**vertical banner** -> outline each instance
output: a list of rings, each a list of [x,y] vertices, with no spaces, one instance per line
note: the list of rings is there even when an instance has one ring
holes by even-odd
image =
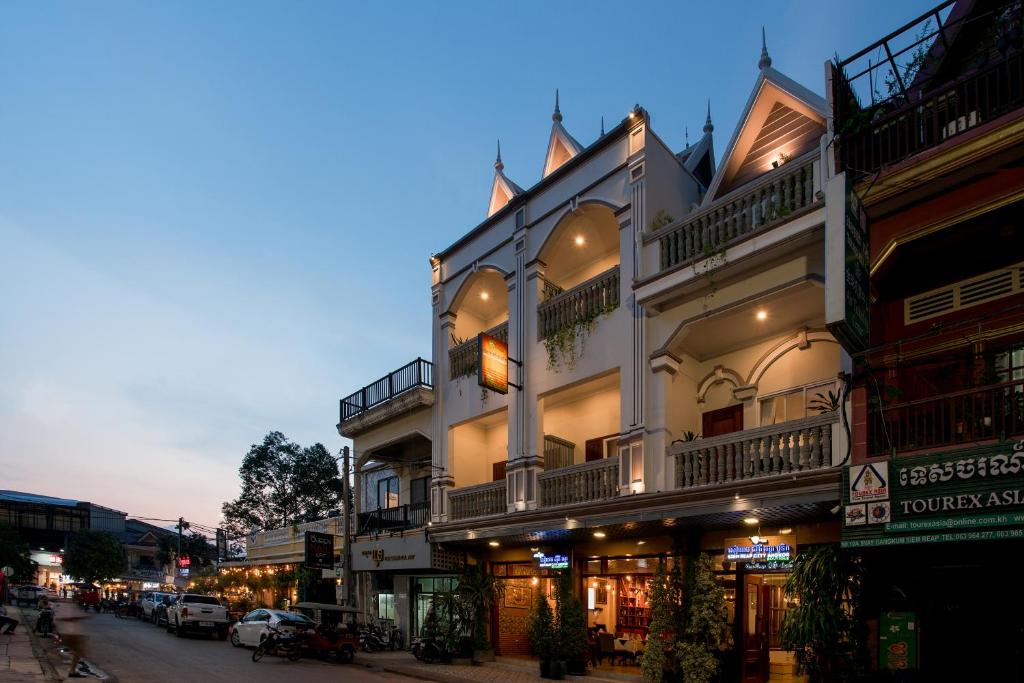
[[[305,565],[309,568],[334,569],[334,535],[317,532],[305,531]]]
[[[491,335],[481,332],[478,336],[478,358],[477,362],[478,382],[480,386],[502,394],[508,394],[508,348],[506,343]]]
[[[826,325],[829,330],[849,353],[858,353],[869,346],[869,288],[870,266],[868,221],[862,205],[851,184],[849,176],[844,172],[829,180],[826,187]]]

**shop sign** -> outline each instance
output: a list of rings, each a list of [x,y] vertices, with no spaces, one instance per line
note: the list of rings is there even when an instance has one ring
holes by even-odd
[[[423,534],[418,534],[401,537],[385,538],[352,543],[352,569],[357,572],[366,571],[412,569],[426,569],[431,567],[431,549]]]
[[[558,570],[564,570],[569,568],[570,562],[568,554],[560,553],[549,554],[542,552],[537,552],[533,554],[536,565],[539,569]]]
[[[334,535],[311,531],[305,531],[305,565],[310,568],[329,569],[334,569]]]
[[[791,534],[783,536],[777,536],[759,537],[757,544],[750,538],[733,538],[725,540],[725,560],[730,562],[743,563],[755,562],[760,563],[788,562],[794,559],[796,547],[795,536]]]
[[[485,333],[479,333],[477,339],[478,360],[477,364],[478,384],[482,387],[503,394],[508,394],[508,351],[507,344],[493,336]]]
[[[852,176],[842,172],[829,180],[826,186],[826,326],[848,352],[857,353],[867,348],[869,340],[869,259],[868,222],[866,213],[852,185]]]
[[[861,465],[850,466],[849,491],[849,499],[851,503],[859,503],[877,500],[884,500],[889,498],[889,487],[888,462],[880,462]]]
[[[51,566],[59,566],[63,564],[63,555],[49,555],[49,562]]]
[[[879,630],[879,642],[880,668],[886,670],[911,670],[917,668],[917,641],[916,614],[912,612],[882,612]]]
[[[847,468],[843,544],[848,547],[897,543],[915,543],[1007,537],[993,532],[978,536],[975,529],[1024,525],[1024,442],[1006,442],[988,446],[891,460],[886,471],[878,463]],[[871,495],[865,472],[866,467],[873,467],[886,477],[891,473],[886,499],[861,503],[855,496],[866,492]],[[900,532],[918,532],[918,536],[899,536]],[[883,537],[889,534],[893,540],[883,543]]]

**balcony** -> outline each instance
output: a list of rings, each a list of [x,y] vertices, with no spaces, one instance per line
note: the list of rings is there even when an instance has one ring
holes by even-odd
[[[612,499],[618,496],[619,459],[617,457],[591,461],[575,465],[542,472],[537,477],[540,496],[540,504],[543,508]]]
[[[507,510],[506,497],[506,480],[501,480],[455,489],[448,493],[449,509],[449,519],[453,521],[505,514]]]
[[[478,351],[477,337],[473,337],[449,349],[449,380],[454,380],[464,376],[475,375],[477,371]],[[507,344],[508,340],[508,322],[506,321],[484,332]]]
[[[425,526],[430,516],[429,502],[420,502],[419,503],[405,504],[390,508],[383,508],[359,514],[357,518],[358,526],[358,535],[385,532],[403,531],[418,528]]]
[[[869,456],[887,456],[894,453],[955,446],[1024,435],[1024,379],[969,389],[928,398],[875,408],[869,412]]]
[[[686,489],[723,484],[831,467],[832,463],[832,426],[839,422],[838,412],[829,412],[817,416],[686,442],[677,442],[670,447],[670,454],[675,462],[675,482],[677,488]]]
[[[433,405],[433,392],[432,363],[421,358],[417,359],[340,400],[340,426],[342,435],[350,438],[390,415],[374,415],[376,407],[388,404],[401,397],[400,405],[395,405],[395,410],[399,412],[422,406]]]
[[[962,30],[966,37],[970,23],[1001,22],[1001,12],[1014,12],[1014,2],[980,15],[969,11],[953,21],[944,21],[942,15],[953,2],[948,0],[931,11],[843,61],[832,70],[833,97],[840,166],[860,180],[914,155],[932,148],[973,128],[1024,106],[1024,56],[1010,45],[999,46],[997,25],[973,46],[976,57],[960,67],[962,73],[954,79],[936,83],[918,76],[920,54],[930,54],[936,41],[948,46]],[[879,100],[876,90],[883,81],[888,87],[888,97]],[[922,26],[935,27],[924,31]]]
[[[664,227],[651,234],[648,240],[658,239],[660,255],[659,273],[696,260],[709,258],[719,251],[792,218],[796,214],[821,203],[814,193],[814,175],[819,153],[815,150],[770,172],[762,182],[742,187],[678,223]]]
[[[545,292],[553,295],[538,305],[538,342],[571,325],[591,320],[618,307],[620,296],[620,269],[617,265],[568,290],[555,293],[557,289],[545,283]]]

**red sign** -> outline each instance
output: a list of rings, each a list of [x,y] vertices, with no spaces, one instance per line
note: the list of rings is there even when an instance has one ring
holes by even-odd
[[[178,564],[180,568],[186,568],[190,567],[191,562],[190,557],[184,556],[178,559]]]
[[[508,394],[508,348],[506,343],[493,336],[481,332],[478,336],[478,385],[501,394]]]

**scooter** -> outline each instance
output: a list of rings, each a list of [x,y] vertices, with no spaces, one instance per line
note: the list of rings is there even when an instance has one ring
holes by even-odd
[[[302,653],[303,639],[299,636],[283,632],[277,629],[269,628],[267,635],[252,654],[252,662],[258,662],[266,655],[275,655],[293,661],[298,661],[301,657]]]
[[[436,663],[442,660],[442,650],[438,643],[433,638],[425,637],[420,637],[413,640],[410,651],[417,660],[429,663]]]

